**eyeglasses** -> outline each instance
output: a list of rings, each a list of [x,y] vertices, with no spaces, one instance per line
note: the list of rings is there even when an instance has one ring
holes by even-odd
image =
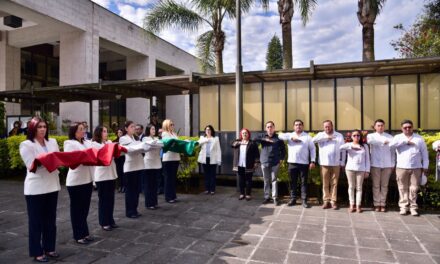
[[[411,129],[413,127],[411,126],[406,126],[401,128],[405,129]]]
[[[360,137],[360,135],[356,134],[354,135],[351,136],[353,137]]]

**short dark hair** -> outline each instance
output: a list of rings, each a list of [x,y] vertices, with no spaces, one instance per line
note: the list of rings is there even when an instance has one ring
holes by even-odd
[[[148,124],[145,129],[145,136],[157,136],[158,132],[157,130],[155,135],[151,135],[150,132],[151,128],[154,127],[154,128],[156,127],[152,124]]]
[[[48,140],[48,135],[49,127],[47,121],[39,117],[34,117],[28,122],[27,127],[28,125],[27,138],[27,139],[32,141],[33,143],[37,132],[38,124],[42,122],[46,124],[47,130],[46,129],[45,139]]]
[[[74,123],[70,125],[69,130],[68,136],[70,140],[77,140],[75,136],[76,133],[80,125],[82,125],[84,128],[84,123],[82,122],[74,122]],[[84,139],[85,138],[81,138],[80,142],[83,143]]]
[[[215,131],[212,125],[207,125],[204,130],[205,132],[205,137],[206,135],[206,130],[208,127],[211,131],[211,134],[214,138],[215,134]]]
[[[302,126],[303,125],[304,125],[303,121],[299,119],[295,119],[293,122],[294,125],[296,122],[300,122]]]
[[[377,123],[381,123],[385,124],[385,121],[382,119],[378,119],[374,121],[374,125]]]
[[[404,119],[401,123],[401,127],[402,126],[405,124],[411,124],[409,125],[413,126],[413,122],[412,121],[408,119]]]
[[[103,126],[97,126],[94,131],[93,134],[92,142],[93,141],[95,141],[99,143],[103,143],[102,140],[102,133],[105,127]]]
[[[268,125],[266,124],[270,124],[269,123],[273,125],[275,128],[275,125],[273,121],[269,121],[265,123],[265,127]]]
[[[333,126],[333,122],[330,120],[325,120],[322,122],[323,124],[328,122],[329,123]]]
[[[138,124],[135,125],[138,126],[143,130],[144,127],[142,126],[144,125]]]

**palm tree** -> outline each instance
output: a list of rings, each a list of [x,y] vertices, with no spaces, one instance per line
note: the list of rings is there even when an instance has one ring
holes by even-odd
[[[190,31],[196,31],[204,25],[209,27],[209,30],[198,36],[196,47],[197,47],[197,55],[200,59],[202,72],[215,69],[216,74],[223,73],[223,51],[226,37],[222,27],[222,23],[225,17],[231,18],[235,18],[235,8],[236,10],[235,0],[189,0],[184,4],[177,3],[173,0],[164,0],[158,2],[146,16],[144,20],[144,26],[148,31],[157,32],[169,27],[175,27]],[[242,12],[247,12],[254,1],[252,0],[241,0],[241,4]],[[269,0],[259,0],[266,7]]]
[[[291,24],[294,13],[295,8],[299,9],[302,20],[304,27],[308,21],[313,10],[317,3],[317,0],[278,0],[278,10],[280,17],[280,22],[282,29],[282,36],[283,58],[283,69],[287,69],[292,68],[292,33]]]
[[[374,46],[374,24],[376,18],[380,13],[386,0],[358,0],[358,9],[357,16],[359,21],[362,26],[362,35],[363,49],[362,53],[363,61],[375,61]]]

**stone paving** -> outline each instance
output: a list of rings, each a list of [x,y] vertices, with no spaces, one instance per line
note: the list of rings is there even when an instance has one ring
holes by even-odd
[[[300,206],[288,207],[285,203],[277,207],[271,204],[261,205],[262,190],[254,190],[254,199],[250,201],[239,201],[233,187],[219,187],[215,196],[201,194],[197,195],[178,194],[179,202],[175,204],[166,204],[160,195],[160,209],[155,211],[139,208],[142,215],[139,219],[129,219],[124,216],[124,201],[122,193],[116,195],[115,221],[121,227],[110,232],[101,230],[97,218],[97,192],[93,194],[91,209],[88,219],[90,230],[97,240],[86,246],[77,244],[73,241],[69,215],[69,201],[66,189],[62,189],[59,196],[57,222],[57,250],[62,257],[56,262],[67,263],[209,263],[217,264],[222,263],[343,263],[418,263],[423,264],[440,263],[440,214],[423,214],[419,217],[400,216],[396,210],[385,213],[377,213],[367,209],[361,214],[355,213],[349,214],[345,208],[338,210],[323,210],[317,204],[306,210]],[[33,261],[28,255],[27,218],[22,182],[0,181],[0,263],[28,263]],[[143,206],[143,195],[139,202]]]

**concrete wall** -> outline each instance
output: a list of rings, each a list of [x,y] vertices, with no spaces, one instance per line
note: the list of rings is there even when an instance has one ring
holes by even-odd
[[[20,71],[21,53],[19,48],[12,47],[8,45],[8,32],[4,31],[0,31],[1,36],[0,37],[0,91],[12,90],[16,90],[20,89]],[[21,113],[20,104],[16,103],[11,103],[9,102],[5,104],[6,115],[18,115]]]
[[[190,112],[190,108],[189,95],[177,95],[173,96],[166,96],[166,119],[170,119],[174,122],[175,126],[175,132],[179,131],[179,135],[184,136],[190,136],[190,117],[189,119]]]

